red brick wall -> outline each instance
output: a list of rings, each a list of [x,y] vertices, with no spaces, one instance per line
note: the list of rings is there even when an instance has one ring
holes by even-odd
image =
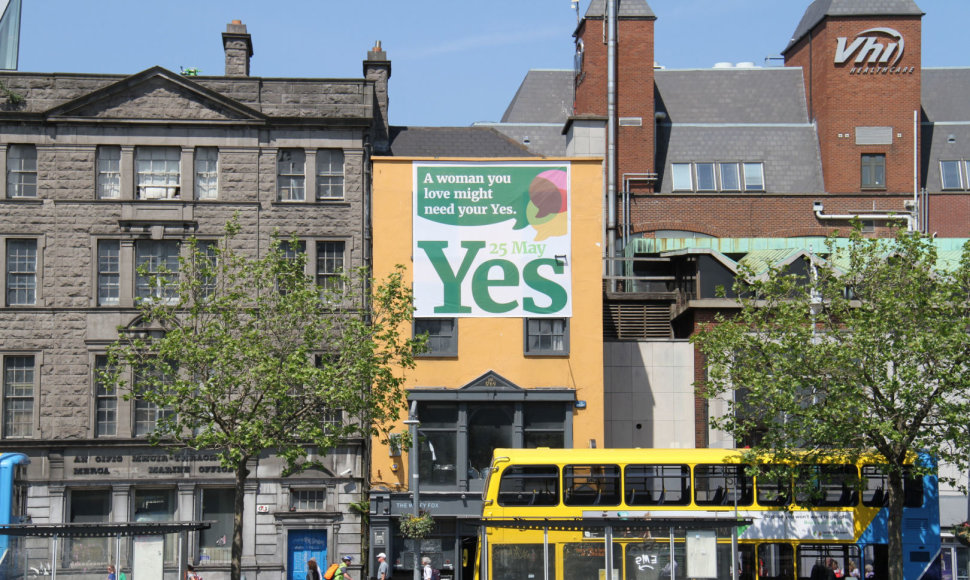
[[[622,188],[622,175],[626,173],[651,173],[654,168],[654,21],[648,20],[620,19],[618,27],[616,97],[617,117],[640,117],[642,126],[617,126],[617,190]],[[584,43],[584,66],[577,80],[575,111],[577,115],[588,114],[606,116],[608,112],[608,67],[608,47],[604,40],[603,20],[584,20],[577,33]],[[633,184],[641,191],[645,190],[643,182]]]
[[[860,191],[860,156],[865,153],[884,153],[886,157],[886,193],[912,192],[914,188],[914,149],[914,111],[920,111],[921,21],[919,17],[829,18],[817,26],[810,37],[802,40],[787,53],[786,65],[804,67],[806,78],[806,97],[812,119],[817,120],[825,187],[829,193],[850,193]],[[845,37],[849,45],[863,31],[877,26],[893,28],[902,34],[906,49],[896,67],[914,67],[913,73],[850,74],[855,66],[855,53],[845,64],[834,64],[838,38]],[[856,126],[891,126],[893,141],[891,145],[860,146],[855,144]],[[890,40],[880,34],[880,40],[885,46]]]

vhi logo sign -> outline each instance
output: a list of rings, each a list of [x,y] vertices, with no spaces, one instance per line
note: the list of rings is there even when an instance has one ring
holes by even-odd
[[[885,27],[877,27],[861,31],[850,43],[848,37],[838,37],[834,60],[835,64],[846,64],[854,55],[853,66],[850,70],[850,74],[891,74],[912,73],[916,67],[901,67],[897,66],[905,51],[905,40],[900,32],[894,29]]]

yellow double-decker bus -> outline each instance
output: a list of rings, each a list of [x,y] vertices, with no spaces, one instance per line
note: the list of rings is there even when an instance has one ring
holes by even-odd
[[[740,451],[719,449],[496,449],[483,496],[481,556],[476,578],[491,580],[636,580],[699,578],[758,580],[807,580],[818,566],[834,567],[846,578],[855,570],[862,579],[871,567],[872,578],[888,577],[888,482],[880,465],[865,461],[850,463],[834,458],[826,463],[798,466],[810,483],[811,502],[789,481],[763,481],[747,475]],[[938,495],[935,474],[906,479],[903,549],[905,578],[933,578],[940,547]]]

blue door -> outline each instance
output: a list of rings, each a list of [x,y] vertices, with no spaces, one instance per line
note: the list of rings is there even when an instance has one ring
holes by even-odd
[[[288,565],[287,580],[307,580],[307,562],[313,557],[316,561],[320,571],[321,579],[327,567],[327,540],[326,531],[320,530],[291,530],[288,534],[288,554],[287,559]]]

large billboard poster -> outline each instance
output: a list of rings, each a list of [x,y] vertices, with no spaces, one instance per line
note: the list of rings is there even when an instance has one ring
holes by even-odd
[[[416,317],[571,317],[570,224],[570,165],[562,162],[445,163],[415,162],[413,166],[413,250]]]

